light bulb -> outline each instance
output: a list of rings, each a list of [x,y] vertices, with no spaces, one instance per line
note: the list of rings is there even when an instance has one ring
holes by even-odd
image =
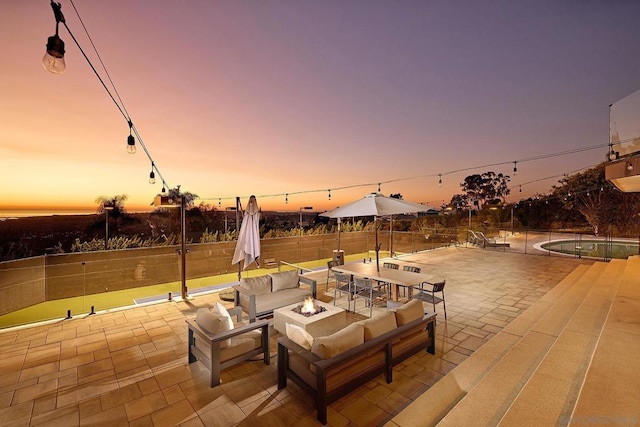
[[[439,178],[438,185],[441,186],[442,186],[442,176],[440,173]]]
[[[151,173],[150,171],[149,179],[149,183],[151,184],[155,184],[156,180],[155,179],[155,174],[152,169]]]
[[[514,176],[517,175],[518,170],[517,167],[517,162],[514,162],[513,174]]]
[[[60,74],[64,72],[66,68],[64,57],[65,50],[64,49],[64,42],[56,35],[48,37],[47,49],[42,61],[44,68],[48,71],[55,74]]]
[[[135,154],[136,152],[135,137],[134,139],[133,135],[129,135],[127,139],[127,152],[131,154]]]

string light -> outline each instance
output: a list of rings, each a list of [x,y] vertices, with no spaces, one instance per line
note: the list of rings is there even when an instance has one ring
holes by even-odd
[[[518,170],[517,167],[517,161],[514,161],[513,175],[515,175],[513,176],[517,175]]]
[[[135,154],[136,152],[135,138],[132,134],[132,122],[129,120],[128,122],[130,130],[130,134],[127,139],[127,152],[130,154]]]
[[[219,198],[218,201],[218,206],[221,207],[221,198]]]
[[[288,204],[288,192],[285,196],[285,204]]]
[[[151,184],[155,184],[156,180],[155,177],[154,168],[154,164],[152,161],[151,167],[151,171],[149,177],[149,183]]]
[[[382,192],[381,191],[381,184],[379,181],[378,186],[378,193]]]
[[[152,168],[153,178],[150,173],[150,180],[155,178],[156,173],[161,180],[163,185],[163,193],[168,185],[154,162],[141,137],[134,125],[119,94],[117,89],[88,32],[73,2],[71,3],[88,39],[113,90],[113,94],[96,68],[89,58],[68,26],[61,10],[61,5],[51,0],[51,6],[53,10],[56,21],[56,35],[49,37],[47,44],[47,52],[43,60],[43,64],[47,70],[57,74],[61,73],[66,66],[64,59],[64,43],[58,36],[58,25],[62,23],[107,93],[129,125],[130,133],[127,139],[127,152],[133,154],[137,151],[136,144],[136,138],[150,161],[152,162]]]
[[[328,189],[328,200],[331,200],[331,189]]]
[[[442,186],[442,174],[439,174],[439,178],[438,185],[441,186]]]

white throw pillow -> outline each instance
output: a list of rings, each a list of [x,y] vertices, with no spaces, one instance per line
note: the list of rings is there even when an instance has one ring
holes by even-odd
[[[288,338],[307,350],[310,350],[313,344],[314,338],[303,328],[297,325],[293,324],[286,323],[286,334]]]
[[[234,324],[232,319],[229,313],[225,307],[219,302],[216,302],[214,306],[211,311],[216,314],[226,317],[228,325],[228,329],[226,330],[230,330],[234,329]]]

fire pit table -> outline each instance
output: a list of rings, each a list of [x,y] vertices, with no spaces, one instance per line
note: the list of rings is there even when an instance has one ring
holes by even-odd
[[[298,303],[290,305],[274,310],[274,328],[281,334],[286,335],[286,323],[294,324],[304,328],[311,336],[316,337],[329,335],[345,327],[347,319],[345,310],[336,306],[319,301],[314,300],[315,306],[325,309],[310,315],[298,314],[298,309],[303,303]]]

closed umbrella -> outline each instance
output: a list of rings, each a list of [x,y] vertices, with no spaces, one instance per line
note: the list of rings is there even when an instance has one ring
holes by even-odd
[[[259,266],[258,259],[260,256],[260,245],[259,226],[260,212],[255,195],[251,196],[244,214],[239,233],[237,242],[232,260],[232,265],[244,261],[243,269],[247,269],[250,264],[254,262]]]
[[[377,229],[377,217],[394,215],[407,213],[422,212],[428,211],[429,207],[421,204],[410,202],[400,199],[388,197],[378,193],[372,193],[363,198],[331,211],[319,215],[331,218],[359,217],[366,216],[375,216],[375,227],[376,245],[375,243],[377,269],[379,270],[379,249]]]

